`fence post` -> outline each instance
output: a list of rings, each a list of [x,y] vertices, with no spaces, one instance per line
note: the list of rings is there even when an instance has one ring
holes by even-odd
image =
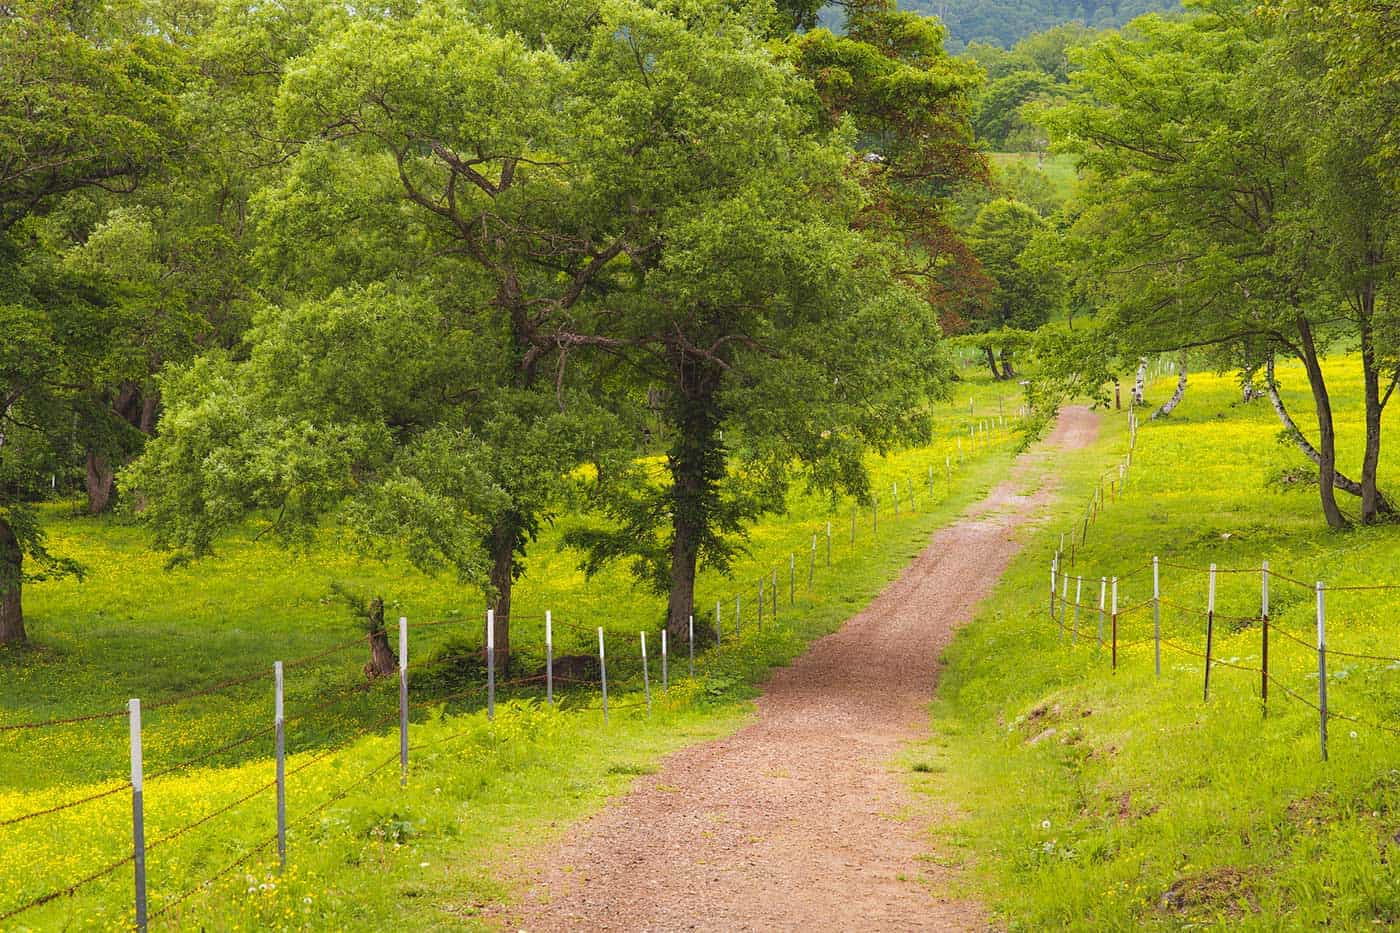
[[[832,541],[831,528],[831,521],[826,521],[826,565],[828,569],[831,567],[831,545]]]
[[[1062,639],[1064,635],[1068,601],[1068,581],[1069,577],[1068,573],[1061,573],[1061,580],[1060,619],[1060,634]]]
[[[602,709],[605,726],[608,722],[609,718],[604,639],[604,629],[600,626],[597,631],[598,635],[600,670],[600,677],[602,701]]]
[[[1052,559],[1052,565],[1050,571],[1049,606],[1049,613],[1052,620],[1056,618],[1055,606],[1056,600],[1056,596],[1058,553]]]
[[[284,690],[283,663],[277,660],[274,665],[275,699],[275,760],[277,845],[280,869],[284,871],[286,866],[286,793],[285,768]]]
[[[552,612],[547,609],[545,623],[547,703],[553,705],[553,668],[552,645]]]
[[[1079,575],[1076,579],[1076,588],[1074,604],[1073,629],[1073,641],[1077,643],[1078,637],[1078,624],[1079,620],[1083,578]]]
[[[693,680],[694,674],[694,619],[693,614],[688,617],[688,639],[689,661],[689,675]]]
[[[1261,687],[1262,713],[1263,717],[1267,718],[1268,688],[1268,649],[1269,603],[1269,563],[1266,559],[1262,564],[1261,583],[1261,612],[1262,634],[1261,669]]]
[[[1113,577],[1111,581],[1112,600],[1111,633],[1112,642],[1111,647],[1111,655],[1112,667],[1116,672],[1117,652],[1118,620],[1118,577]]]
[[[778,614],[779,597],[778,572],[775,567],[772,571],[771,586],[772,616],[774,622],[776,625]]]
[[[1105,607],[1106,603],[1107,581],[1107,577],[1101,577],[1101,585],[1099,605],[1097,636],[1097,646],[1101,650],[1104,638]]]
[[[1326,762],[1328,758],[1327,739],[1327,702],[1324,585],[1321,581],[1317,581],[1316,587],[1317,638],[1318,654],[1320,729],[1320,741],[1322,758]]]
[[[814,533],[812,539],[809,557],[809,567],[808,586],[809,590],[813,588],[814,582],[815,563],[817,548],[817,537]]]
[[[487,675],[488,721],[493,721],[494,717],[495,695],[495,659],[494,642],[495,622],[493,609],[487,609],[486,637]]]
[[[667,631],[664,626],[661,631],[661,652],[663,684],[663,692],[669,693],[668,667],[668,644]]]
[[[897,482],[892,483],[893,511],[893,515],[896,519],[899,515],[899,508],[898,489]]]
[[[758,580],[757,626],[760,633],[762,630],[762,616],[764,604],[764,590],[765,580],[763,575],[761,574]]]
[[[400,743],[401,787],[406,787],[408,771],[408,677],[407,673],[408,657],[408,633],[406,617],[400,617],[399,622],[400,699]]]
[[[1161,649],[1160,606],[1159,558],[1155,555],[1152,562],[1153,572],[1153,600],[1154,622],[1154,666],[1155,674],[1160,677]]]
[[[952,487],[951,464],[951,460],[949,455],[945,454],[945,469],[949,493],[951,496]]]
[[[143,778],[140,700],[132,697],[128,704],[132,796],[134,887],[136,922],[137,929],[143,933],[148,929],[147,905],[143,792]]]
[[[717,599],[715,610],[715,622],[716,646],[718,647],[722,644],[721,623],[721,602]],[[693,632],[692,634],[692,654],[693,652]]]
[[[790,553],[789,568],[789,585],[790,605],[795,605],[795,554]],[[854,531],[854,515],[852,526]]]
[[[641,655],[643,671],[644,689],[648,715],[650,714],[652,709],[650,688],[649,683],[649,669],[647,657],[645,631],[640,632]]]
[[[1208,701],[1210,681],[1210,674],[1213,645],[1213,620],[1215,608],[1216,576],[1216,565],[1212,563],[1209,570],[1209,583],[1205,662],[1203,701]]]

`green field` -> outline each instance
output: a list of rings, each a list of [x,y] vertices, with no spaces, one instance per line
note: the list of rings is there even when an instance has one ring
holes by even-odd
[[[1069,573],[1085,576],[1085,603],[1097,604],[1099,576],[1127,575],[1160,556],[1162,571],[1162,633],[1182,648],[1163,648],[1161,678],[1153,674],[1151,608],[1123,616],[1119,669],[1111,670],[1110,648],[1096,646],[1096,613],[1082,613],[1080,639],[1061,635],[1048,607],[1049,568],[1060,534],[1078,526],[1094,484],[1126,451],[1125,418],[1112,416],[1098,445],[1063,460],[1065,494],[1052,520],[1015,563],[998,589],[950,650],[929,744],[912,752],[929,772],[914,776],[923,790],[955,799],[970,816],[942,835],[941,845],[975,868],[976,887],[1012,928],[1136,929],[1142,926],[1283,929],[1388,925],[1400,921],[1400,883],[1391,865],[1400,853],[1400,767],[1393,730],[1400,728],[1400,664],[1340,654],[1398,655],[1395,589],[1328,593],[1329,695],[1332,718],[1328,762],[1320,759],[1318,698],[1314,594],[1276,578],[1271,587],[1270,674],[1277,678],[1264,719],[1257,668],[1261,664],[1260,563],[1267,559],[1275,573],[1336,586],[1400,583],[1400,544],[1391,526],[1330,533],[1319,515],[1315,486],[1277,481],[1303,464],[1300,453],[1278,441],[1279,425],[1266,399],[1243,405],[1235,377],[1196,374],[1178,412],[1167,421],[1142,422],[1127,494],[1106,505]],[[1202,699],[1209,564],[1248,573],[1220,573],[1214,646],[1215,666],[1208,701]],[[1338,411],[1341,463],[1359,463],[1363,433],[1359,409]],[[1335,398],[1360,398],[1359,369],[1350,357],[1329,365]],[[1306,381],[1298,368],[1280,369],[1286,400],[1306,425]],[[1120,606],[1136,605],[1151,596],[1150,570],[1121,582]],[[1165,400],[1174,381],[1162,378],[1149,387],[1149,403]],[[1382,488],[1400,489],[1400,473],[1383,465]],[[1392,411],[1385,428],[1400,427]]]
[[[938,442],[871,462],[882,511],[877,534],[868,509],[858,510],[856,544],[851,546],[851,506],[804,494],[753,532],[751,549],[730,580],[703,574],[699,605],[723,599],[729,642],[720,653],[701,656],[695,681],[677,677],[649,718],[641,706],[637,632],[656,628],[664,603],[618,570],[586,582],[551,530],[536,545],[515,601],[516,677],[542,664],[544,609],[555,614],[556,655],[593,652],[598,625],[608,630],[612,722],[604,727],[595,686],[561,687],[565,714],[542,707],[534,684],[500,709],[493,729],[480,711],[481,593],[418,575],[398,563],[353,558],[329,536],[307,555],[249,541],[255,529],[224,542],[215,558],[167,571],[139,527],[76,516],[71,505],[48,508],[54,549],[84,556],[89,578],[36,584],[26,592],[33,647],[4,654],[3,726],[118,709],[133,695],[143,700],[151,911],[156,925],[187,926],[196,917],[211,927],[380,928],[388,917],[421,926],[457,925],[483,901],[509,895],[494,879],[506,857],[616,792],[666,750],[735,728],[763,674],[859,609],[916,552],[930,530],[989,486],[1019,442],[1009,427],[990,445],[957,466],[957,440],[969,418],[1016,407],[1007,387],[966,380],[957,399],[936,411]],[[56,727],[0,731],[0,821],[110,790],[111,795],[56,814],[0,827],[10,852],[0,915],[123,859],[131,845],[126,720],[114,717]],[[414,764],[406,791],[397,782],[396,683],[366,683],[364,645],[346,607],[328,595],[333,580],[383,596],[411,625]],[[287,672],[290,868],[280,876],[265,844],[273,827],[270,664],[338,645],[345,648]],[[119,926],[131,918],[131,867],[124,864],[105,878],[4,924],[75,928]],[[755,631],[757,579],[780,569],[780,624]],[[160,701],[250,673],[258,679],[160,707]],[[732,642],[735,594],[745,601],[742,646]],[[813,533],[820,536],[814,588],[805,586]],[[787,601],[789,554],[796,556],[796,605]],[[886,489],[901,483],[902,515],[895,519]],[[160,840],[228,805],[233,808],[166,842]],[[826,568],[825,522],[833,522],[832,567]],[[466,654],[467,665],[423,662]],[[951,490],[943,468],[945,454],[955,464]],[[673,656],[672,675],[684,674],[684,661]],[[927,487],[929,466],[936,465],[933,497]]]
[[[1072,196],[1078,184],[1078,171],[1073,157],[1061,154],[1048,154],[1009,152],[994,152],[987,155],[994,167],[1005,169],[1015,163],[1040,173],[1048,179],[1059,198],[1066,199]]]

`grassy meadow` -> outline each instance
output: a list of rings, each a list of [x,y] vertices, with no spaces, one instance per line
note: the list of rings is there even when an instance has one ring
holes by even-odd
[[[1303,456],[1279,438],[1280,426],[1266,398],[1243,404],[1236,377],[1197,373],[1173,417],[1141,424],[1127,491],[1107,504],[1068,571],[1086,579],[1083,603],[1097,607],[1099,577],[1119,575],[1121,608],[1151,598],[1151,570],[1128,575],[1160,557],[1163,637],[1181,647],[1163,647],[1161,677],[1153,675],[1151,607],[1121,617],[1119,667],[1111,669],[1109,646],[1097,646],[1097,612],[1082,612],[1077,640],[1049,616],[1049,568],[1060,534],[1078,528],[1093,487],[1127,450],[1126,418],[1109,412],[1098,444],[1062,460],[1063,498],[970,625],[955,639],[932,716],[934,738],[910,751],[911,778],[922,791],[957,801],[966,817],[938,834],[939,856],[973,866],[970,883],[1010,929],[1252,928],[1372,928],[1400,923],[1400,761],[1394,729],[1400,728],[1400,663],[1341,655],[1400,656],[1400,590],[1336,591],[1327,594],[1330,761],[1320,759],[1317,711],[1282,689],[1315,703],[1318,695],[1314,595],[1275,576],[1270,587],[1269,706],[1263,717],[1260,683],[1261,644],[1259,566],[1267,559],[1274,573],[1335,586],[1400,583],[1400,536],[1392,525],[1331,533],[1321,518],[1314,485],[1297,481]],[[1359,366],[1345,356],[1328,365],[1337,410],[1342,469],[1355,472],[1362,450]],[[1219,573],[1210,696],[1202,699],[1209,564],[1245,573]],[[1311,415],[1306,379],[1299,367],[1281,367],[1284,398],[1306,431]],[[1393,452],[1400,416],[1393,408],[1386,418],[1391,454],[1383,454],[1382,489],[1400,490],[1400,470]],[[1149,385],[1148,404],[1165,401],[1176,379],[1167,376]]]
[[[496,879],[511,856],[620,791],[668,750],[733,730],[745,719],[756,682],[862,607],[922,546],[930,531],[993,485],[1020,441],[1010,427],[1014,388],[992,385],[971,365],[954,401],[936,407],[936,443],[871,461],[881,510],[876,532],[868,508],[856,511],[856,545],[851,544],[852,505],[795,493],[787,513],[761,523],[732,579],[702,573],[698,606],[724,601],[725,648],[698,658],[696,679],[687,679],[681,646],[673,646],[671,690],[661,695],[655,641],[651,645],[655,709],[648,717],[639,692],[638,630],[655,630],[665,602],[616,569],[586,581],[552,529],[540,537],[514,597],[515,677],[543,664],[543,611],[554,612],[556,655],[596,652],[596,626],[608,631],[611,722],[604,726],[594,686],[560,687],[561,711],[542,706],[536,689],[503,689],[495,725],[487,726],[478,687],[483,593],[416,573],[394,559],[372,560],[347,553],[330,535],[308,554],[252,542],[256,527],[223,542],[214,558],[169,570],[137,526],[80,516],[69,503],[47,507],[52,549],[84,559],[88,578],[31,584],[25,594],[32,648],[0,654],[0,833],[11,856],[0,871],[0,915],[112,865],[110,874],[0,925],[24,929],[116,929],[132,919],[129,803],[126,720],[121,715],[41,729],[12,728],[27,722],[119,710],[133,696],[143,698],[150,909],[153,927],[378,929],[392,922],[427,928],[472,924],[482,904],[510,894]],[[406,790],[397,781],[396,682],[366,682],[364,642],[345,604],[329,596],[332,582],[386,597],[387,615],[409,617],[413,764]],[[271,662],[305,656],[313,660],[287,670],[289,868],[280,874],[268,839],[273,830]],[[757,579],[777,569],[780,583],[779,625],[755,629]],[[967,421],[994,416],[1002,400],[1009,428],[974,453],[965,434]],[[101,798],[54,814],[9,823],[30,812],[105,793]],[[247,682],[161,705],[184,694],[245,676]],[[813,533],[819,536],[814,587],[805,584]],[[788,604],[788,556],[796,554],[796,605]],[[734,596],[744,600],[741,645],[734,642]],[[892,515],[890,485],[900,483],[901,515]],[[826,521],[832,521],[831,568],[826,568]],[[467,665],[431,661],[466,655]]]

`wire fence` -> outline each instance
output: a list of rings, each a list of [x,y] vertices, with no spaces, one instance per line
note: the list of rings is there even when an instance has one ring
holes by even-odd
[[[1090,643],[1090,637],[1081,637],[1081,622],[1094,625],[1092,642],[1098,650],[1106,647],[1111,670],[1117,671],[1127,650],[1152,645],[1154,673],[1160,677],[1163,648],[1201,662],[1202,701],[1210,701],[1212,670],[1221,668],[1255,675],[1262,716],[1269,716],[1271,691],[1317,715],[1320,756],[1328,760],[1328,722],[1340,720],[1388,734],[1400,736],[1400,726],[1338,711],[1329,704],[1328,690],[1337,686],[1337,678],[1328,676],[1329,657],[1385,664],[1387,670],[1400,669],[1400,655],[1389,655],[1380,650],[1342,649],[1328,643],[1328,595],[1400,590],[1400,584],[1375,583],[1334,586],[1278,571],[1268,560],[1255,567],[1200,566],[1155,558],[1115,571],[1085,572],[1076,566],[1103,507],[1121,496],[1131,480],[1138,422],[1135,408],[1129,407],[1128,452],[1116,466],[1098,476],[1082,518],[1063,535],[1051,561],[1047,616],[1039,616],[1055,626],[1061,639],[1071,646]],[[1311,630],[1304,636],[1290,630],[1270,613],[1271,586],[1279,584],[1305,591],[1313,609]],[[1217,584],[1220,578],[1252,577],[1258,580],[1258,598],[1247,613],[1225,613],[1217,609]],[[1216,641],[1218,624],[1230,627],[1233,638],[1253,630],[1259,637],[1258,665],[1218,655]],[[1294,652],[1289,664],[1306,664],[1309,679],[1316,679],[1316,699],[1309,698],[1302,689],[1279,679],[1278,637]],[[1163,569],[1194,586],[1205,585],[1204,599],[1196,603],[1162,594]],[[1151,574],[1151,597],[1120,605],[1120,589],[1129,581]],[[1091,594],[1098,579],[1098,600],[1082,601],[1086,579]],[[1176,633],[1164,630],[1163,609],[1170,613],[1164,624],[1177,627]],[[1200,638],[1199,648],[1186,643],[1187,638]],[[1272,593],[1277,606],[1279,591]]]
[[[531,699],[566,713],[602,712],[604,724],[615,711],[653,710],[653,683],[665,694],[674,678],[694,676],[698,647],[701,669],[747,652],[759,638],[792,615],[800,587],[805,594],[815,589],[817,570],[833,567],[834,520],[822,520],[785,562],[760,574],[749,591],[716,600],[713,617],[691,618],[684,640],[653,637],[653,655],[647,656],[647,632],[622,633],[544,614],[545,671],[497,679],[495,668],[496,619],[489,610],[485,620],[461,617],[398,622],[397,703],[360,718],[357,728],[328,742],[313,729],[319,716],[358,699],[372,706],[385,702],[387,692],[364,682],[329,691],[292,716],[285,715],[284,675],[307,669],[388,633],[365,633],[308,654],[143,704],[134,698],[125,707],[54,718],[0,724],[0,733],[48,732],[119,719],[128,721],[130,777],[68,799],[0,819],[0,831],[28,830],[32,824],[127,793],[132,798],[131,853],[46,888],[22,884],[9,905],[0,902],[0,926],[91,887],[132,865],[134,869],[134,923],[142,931],[153,917],[174,916],[182,904],[276,846],[279,869],[286,866],[287,828],[303,824],[399,762],[401,787],[408,785],[411,753],[478,733],[481,722],[426,742],[411,742],[414,713],[485,702],[486,724],[494,722],[496,699]],[[256,683],[272,685],[274,720],[145,772],[141,711],[168,710],[200,697],[221,696]],[[871,536],[878,536],[883,506],[886,520],[918,514],[921,493],[927,506],[953,495],[955,467],[1013,437],[1017,418],[1001,410],[945,437],[941,463],[929,461],[920,472],[890,478],[890,498],[873,497],[867,505],[853,504],[847,557],[862,555],[858,533],[862,512],[868,515]],[[146,855],[162,851],[263,799],[276,796],[276,828],[226,864],[148,910]],[[274,758],[274,774],[147,841],[144,826],[146,785],[207,766],[237,755],[245,760]],[[354,744],[368,736],[381,735],[397,720],[399,752],[332,788],[324,799],[288,820],[285,801],[290,783],[312,769],[354,753]],[[570,657],[568,669],[555,671],[553,631],[556,626],[578,639],[597,639],[597,651],[581,671]],[[483,635],[480,646],[455,642],[433,654],[410,658],[410,633],[452,629]],[[484,659],[485,679],[446,689],[429,675],[469,667],[468,677],[478,676]],[[301,728],[310,745],[290,767],[285,742]],[[620,643],[636,645],[615,656],[607,654]],[[733,617],[724,615],[732,600]]]

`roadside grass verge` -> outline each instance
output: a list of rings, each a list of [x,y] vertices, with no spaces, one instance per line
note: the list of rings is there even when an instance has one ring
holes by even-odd
[[[1110,412],[1097,445],[1061,458],[1062,498],[969,626],[954,639],[932,715],[933,738],[910,752],[928,766],[917,786],[960,802],[966,817],[940,832],[937,847],[973,867],[971,884],[1010,928],[1138,929],[1144,926],[1275,929],[1329,925],[1352,928],[1400,923],[1400,758],[1393,729],[1400,728],[1400,664],[1332,655],[1327,670],[1331,709],[1363,721],[1331,720],[1328,762],[1319,757],[1318,711],[1271,686],[1267,719],[1263,717],[1259,674],[1221,665],[1212,669],[1209,701],[1203,699],[1204,661],[1195,654],[1164,647],[1161,678],[1154,676],[1151,607],[1120,620],[1122,648],[1116,673],[1110,667],[1110,646],[1097,647],[1097,611],[1081,610],[1078,641],[1049,616],[1049,567],[1061,531],[1078,528],[1089,494],[1105,467],[1115,466],[1127,447],[1124,417]],[[1261,664],[1260,564],[1305,582],[1321,579],[1331,586],[1400,582],[1400,535],[1393,526],[1330,532],[1320,518],[1315,487],[1300,479],[1301,454],[1278,442],[1279,425],[1266,399],[1243,405],[1234,379],[1197,373],[1175,417],[1142,423],[1127,492],[1105,508],[1068,572],[1086,577],[1084,603],[1097,606],[1100,578],[1147,565],[1153,557],[1199,571],[1162,567],[1163,637],[1203,653],[1208,564],[1250,572],[1219,575],[1214,658],[1246,668]],[[1313,594],[1275,579],[1270,587],[1270,673],[1301,697],[1316,702],[1318,691]],[[1400,591],[1330,592],[1327,609],[1329,648],[1385,656],[1400,655]],[[1362,437],[1360,411],[1344,406],[1338,413],[1343,463],[1359,462]],[[1361,395],[1354,359],[1331,362],[1334,401]],[[1308,423],[1306,383],[1297,367],[1280,368],[1297,422]],[[1151,597],[1150,570],[1120,583],[1119,605],[1128,607]],[[1150,387],[1149,402],[1166,398],[1175,380],[1161,379]],[[1382,475],[1383,489],[1400,489],[1400,471]]]

